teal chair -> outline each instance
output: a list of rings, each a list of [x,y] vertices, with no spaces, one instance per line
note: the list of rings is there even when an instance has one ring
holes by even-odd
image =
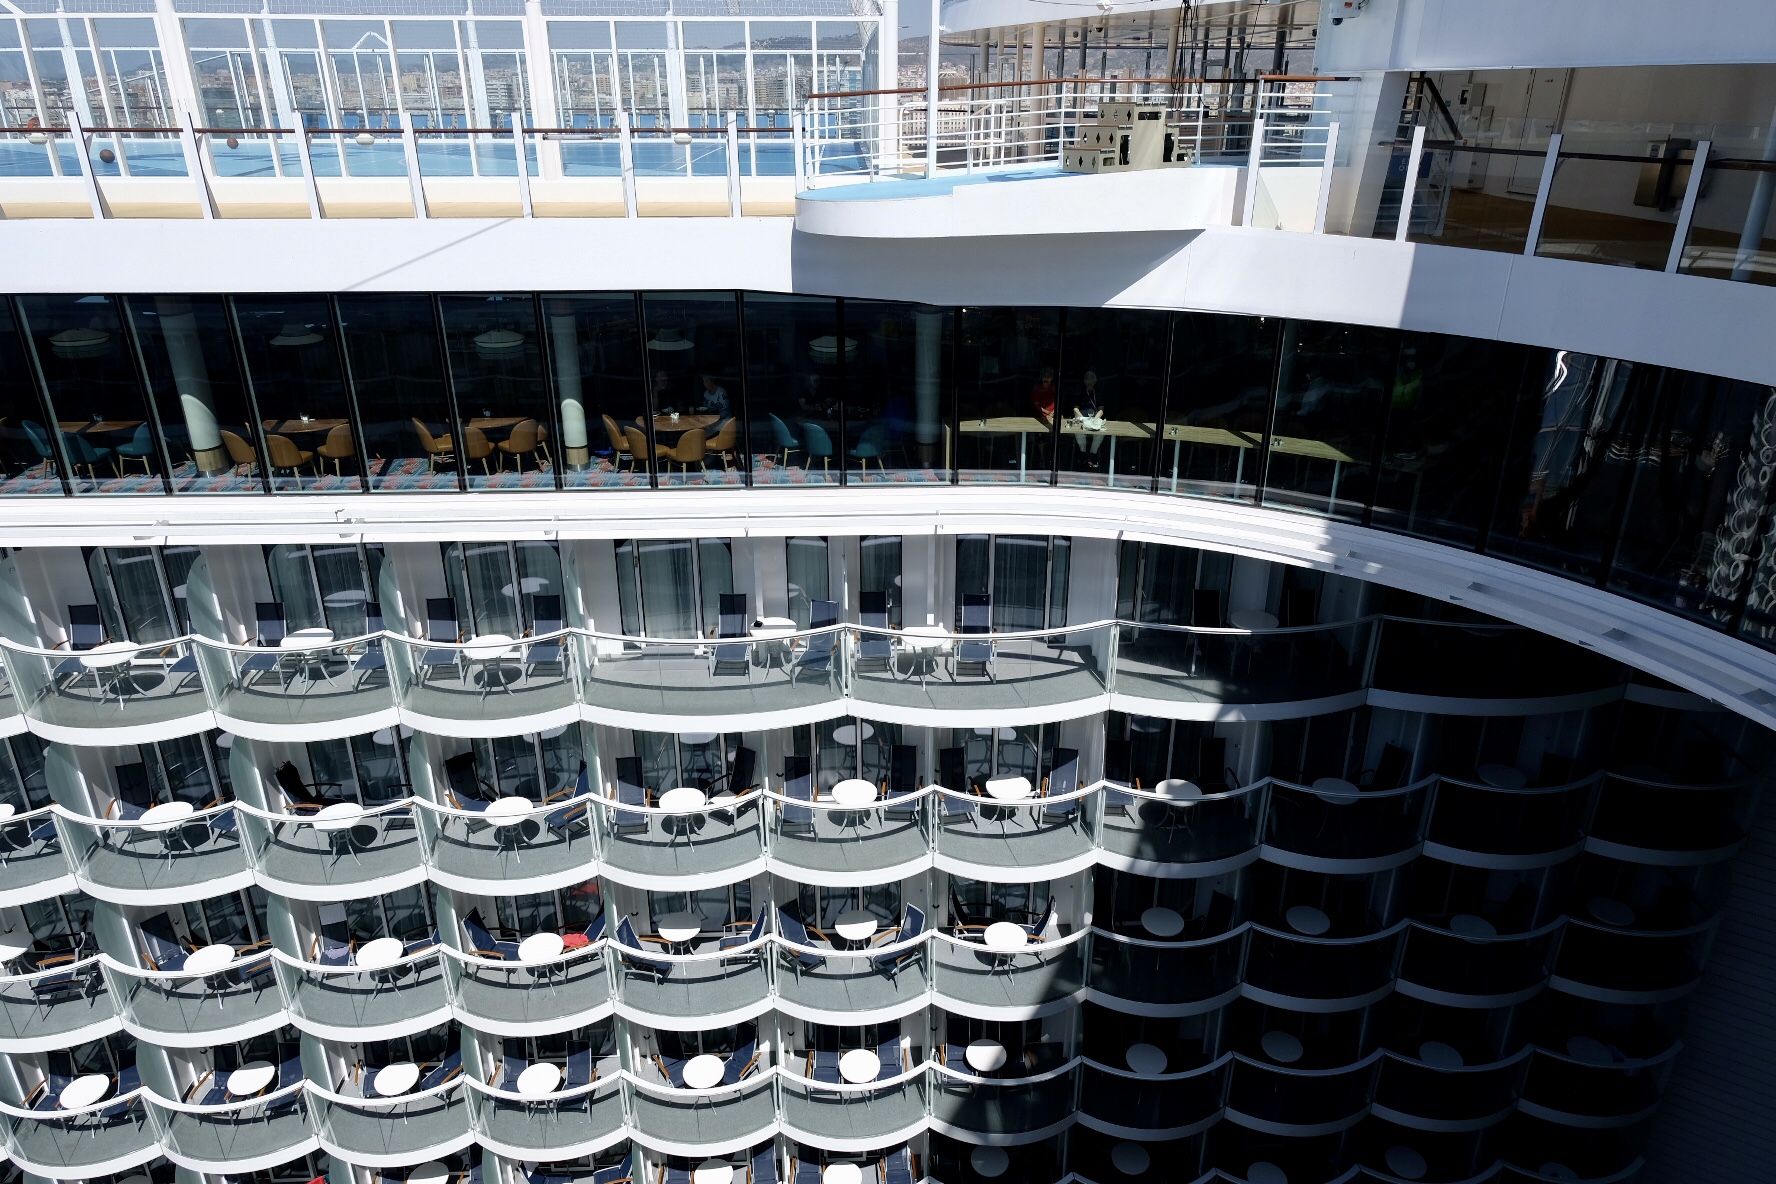
[[[48,473],[55,474],[56,462],[50,443],[48,435],[42,425],[30,420],[25,420],[20,424],[35,456],[47,465]]]
[[[835,451],[831,436],[822,425],[805,419],[801,424],[802,436],[808,460],[808,470],[812,470],[817,459],[820,463],[820,468],[829,472]]]
[[[97,480],[95,465],[112,457],[111,448],[94,445],[84,436],[63,431],[61,435],[70,466],[77,476],[82,468],[86,469],[89,479]]]
[[[787,466],[790,453],[800,451],[802,446],[800,441],[793,435],[780,417],[774,413],[767,413],[772,430],[776,449],[780,454],[780,463]]]
[[[868,425],[864,428],[856,445],[848,451],[850,458],[859,462],[861,471],[866,472],[869,462],[874,460],[880,470],[885,470],[883,458],[889,449],[890,443],[890,436],[887,424],[876,422]]]
[[[118,458],[119,474],[122,475],[124,465],[131,463],[141,463],[144,475],[152,475],[153,469],[152,459],[155,451],[151,433],[147,423],[139,424],[129,441],[117,447],[116,452]]]

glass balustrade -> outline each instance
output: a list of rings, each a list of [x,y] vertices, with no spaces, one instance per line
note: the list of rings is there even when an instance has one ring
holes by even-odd
[[[934,1068],[930,1076],[930,1112],[933,1123],[990,1137],[1036,1133],[1066,1121],[1074,1114],[1077,1066],[1069,1066],[1034,1078],[1014,1081],[991,1081]]]
[[[1373,1059],[1349,1068],[1322,1070],[1303,1070],[1266,1064],[1235,1056],[1227,1094],[1227,1109],[1244,1117],[1281,1126],[1308,1128],[1334,1128],[1355,1123],[1368,1108],[1376,1066]]]
[[[1402,988],[1417,988],[1442,994],[1494,1000],[1536,992],[1545,984],[1561,928],[1558,922],[1527,934],[1484,936],[1462,934],[1415,923],[1407,927],[1398,975]],[[1423,998],[1417,990],[1407,991]]]
[[[311,1107],[317,1118],[316,1126],[324,1147],[336,1147],[348,1157],[380,1161],[416,1163],[429,1158],[441,1149],[464,1145],[470,1138],[468,1088],[459,1077],[427,1089],[391,1098],[349,1098],[328,1095],[311,1088]]]
[[[762,629],[773,636],[679,640],[634,638],[597,634],[579,636],[585,700],[614,710],[653,715],[749,714],[815,707],[839,700],[843,683],[842,631],[834,627],[793,633]]]
[[[218,805],[195,811],[186,810],[187,803],[170,803],[162,808],[173,811],[165,821],[156,821],[147,816],[131,821],[102,821],[63,815],[60,821],[65,834],[65,850],[72,859],[79,878],[111,893],[189,888],[203,895],[202,886],[246,870],[247,860],[242,845],[237,812],[232,804]]]
[[[1426,842],[1451,851],[1484,856],[1512,856],[1531,862],[1535,856],[1556,857],[1581,843],[1597,784],[1595,779],[1554,787],[1513,790],[1495,788],[1443,776],[1437,782],[1434,805],[1426,829]]]
[[[1583,1059],[1567,1053],[1538,1049],[1531,1054],[1522,1083],[1522,1103],[1549,1117],[1568,1116],[1573,1119],[1623,1122],[1645,1116],[1659,1101],[1676,1053],[1648,1061],[1613,1063],[1606,1050],[1594,1059]]]
[[[1261,630],[1215,629],[1125,622],[1118,625],[1114,690],[1123,695],[1182,703],[1249,704],[1311,701],[1360,691],[1374,622],[1365,619],[1339,624]]]
[[[891,941],[863,952],[847,952],[825,947],[795,947],[779,943],[776,948],[775,988],[779,998],[795,1006],[813,1011],[836,1014],[890,1010],[924,997],[930,985],[930,939]]]
[[[9,893],[24,892],[35,886],[71,874],[71,868],[64,855],[63,832],[53,807],[46,805],[35,809],[13,814],[0,822],[0,888]]]
[[[0,726],[8,724],[18,716],[21,709],[14,691],[10,675],[4,666],[0,664]]]
[[[1326,779],[1309,788],[1273,780],[1264,841],[1267,847],[1299,856],[1329,860],[1377,860],[1414,853],[1421,841],[1432,781],[1428,780],[1400,789],[1362,789],[1342,780]]]
[[[1621,682],[1621,667],[1608,658],[1526,629],[1500,623],[1431,621],[1389,617],[1381,619],[1370,685],[1378,690],[1440,698],[1533,700],[1607,690]]]
[[[957,861],[1003,869],[1048,867],[1076,860],[1094,850],[1094,795],[1090,789],[1050,795],[1031,794],[1029,779],[1020,777],[987,782],[988,798],[945,788],[937,790],[932,804],[937,818],[937,849],[940,854]],[[991,796],[995,788],[1016,795],[997,800]]]
[[[742,867],[764,856],[763,806],[757,793],[708,799],[702,790],[691,787],[676,787],[645,795],[646,804],[620,805],[600,802],[602,858],[610,867],[639,875],[661,877],[719,872]]]
[[[454,1007],[472,1022],[478,1019],[493,1025],[507,1026],[563,1023],[603,1005],[610,997],[609,976],[603,941],[565,951],[558,959],[538,964],[494,960],[464,953],[452,957],[450,997]]]
[[[1136,1073],[1120,1067],[1098,1065],[1088,1061],[1082,1066],[1080,1099],[1082,1112],[1109,1126],[1145,1132],[1174,1132],[1209,1122],[1219,1115],[1232,1067],[1232,1056],[1223,1056],[1213,1063],[1184,1072]]]
[[[1692,856],[1727,853],[1745,838],[1756,797],[1752,785],[1691,785],[1667,783],[1608,773],[1601,779],[1595,811],[1588,828],[1591,839],[1642,853],[1650,862],[1660,862],[1658,854],[1671,855],[1671,862],[1688,863]]]
[[[1026,950],[1011,952],[989,949],[983,940],[965,940],[938,933],[933,937],[934,994],[938,1001],[953,1000],[965,1010],[987,1007],[1030,1007],[1054,1003],[1069,998],[1084,986],[1088,931],[1080,930],[1058,940],[1032,940]]]
[[[890,707],[942,710],[1022,709],[1082,701],[1107,692],[1115,626],[1102,624],[1042,632],[953,633],[934,626],[914,626],[894,631],[848,626],[849,692],[856,701]]]
[[[82,957],[75,952],[36,960],[35,968],[25,973],[0,976],[0,1042],[38,1042],[79,1032],[94,1025],[109,1023],[119,1012],[97,955]]]
[[[386,642],[380,634],[335,641],[330,630],[317,628],[289,633],[278,646],[240,646],[205,640],[197,644],[204,678],[215,691],[215,708],[226,719],[261,725],[319,725],[368,716],[395,706]]]
[[[1458,1052],[1453,1059],[1454,1063],[1434,1065],[1389,1053],[1383,1055],[1376,1080],[1374,1102],[1377,1109],[1419,1120],[1438,1123],[1477,1124],[1502,1118],[1514,1108],[1526,1058],[1518,1055],[1497,1063],[1469,1066],[1461,1064]]]
[[[1654,933],[1617,930],[1570,917],[1561,936],[1554,971],[1555,978],[1588,990],[1588,995],[1622,1001],[1677,997],[1695,985],[1714,931],[1713,922],[1675,933]]]
[[[192,640],[174,640],[137,645],[122,641],[104,643],[81,651],[47,650],[8,642],[5,653],[16,700],[30,719],[54,727],[92,731],[157,725],[186,718],[209,708]]]
[[[1169,784],[1165,793],[1105,786],[1101,789],[1098,841],[1102,850],[1131,860],[1177,866],[1256,860],[1270,790],[1267,782],[1222,793],[1183,797]]]
[[[292,816],[249,811],[256,834],[249,841],[254,866],[262,877],[275,881],[296,896],[305,885],[334,891],[421,869],[423,851],[413,805],[399,802],[361,808],[352,803],[328,817],[319,814]]]
[[[817,1140],[883,1140],[921,1128],[928,1110],[927,1070],[922,1067],[893,1074],[894,1079],[884,1084],[852,1084],[844,1082],[816,1082],[786,1072],[779,1077],[784,1125],[787,1129]]]
[[[630,1079],[627,1093],[632,1123],[660,1140],[687,1144],[730,1144],[755,1141],[768,1135],[776,1125],[775,1076],[757,1072],[741,1082],[705,1090],[692,1090]]]
[[[1246,940],[1244,929],[1197,941],[1160,941],[1128,937],[1099,930],[1092,931],[1089,985],[1092,994],[1128,1002],[1145,1011],[1151,1009],[1172,1014],[1188,1014],[1230,997],[1239,990]]]
[[[597,807],[590,796],[578,794],[571,785],[544,800],[508,795],[496,812],[483,803],[478,810],[464,810],[417,801],[416,805],[426,818],[428,855],[425,859],[434,873],[499,885],[531,877],[555,877],[570,870],[589,866],[598,857],[594,829]]]
[[[261,943],[257,949],[236,951],[234,957],[215,971],[202,973],[163,972],[113,966],[108,974],[122,1014],[134,1028],[150,1034],[161,1033],[180,1041],[185,1036],[221,1032],[281,1015],[284,1005],[268,943]]]
[[[1346,940],[1317,939],[1287,935],[1255,925],[1251,927],[1244,983],[1248,993],[1262,992],[1281,1000],[1346,1001],[1377,997],[1391,989],[1402,934],[1399,929],[1373,936]]]
[[[155,1135],[139,1088],[120,1099],[112,1098],[78,1110],[56,1110],[53,1099],[44,1102],[45,1110],[24,1110],[0,1102],[0,1114],[6,1122],[8,1148],[15,1164],[29,1171],[60,1178],[77,1178],[95,1175],[94,1168],[119,1162],[144,1162],[154,1154]]]
[[[1687,274],[1764,285],[1776,284],[1776,207],[1759,200],[1760,193],[1767,193],[1776,163],[1751,158],[1717,143],[1707,159],[1689,235],[1684,248],[1679,270]]]
[[[644,941],[645,951],[635,951],[617,944],[617,998],[633,1010],[661,1017],[708,1016],[734,1012],[762,1002],[769,996],[768,942],[726,953],[717,951],[682,954],[666,953],[663,945]]]
[[[866,806],[841,806],[828,799],[812,802],[771,791],[764,792],[761,806],[768,823],[771,861],[810,875],[883,873],[928,859],[931,849],[930,819],[935,789],[923,789],[899,794]]]
[[[577,703],[572,638],[565,630],[536,637],[515,637],[504,634],[488,634],[457,644],[436,644],[388,635],[385,644],[394,665],[400,705],[409,712],[435,720],[509,720],[567,710]]]
[[[1564,146],[1558,154],[1535,255],[1659,271],[1665,268],[1672,246],[1675,221],[1657,209],[1658,200],[1625,202],[1622,197],[1639,193],[1649,168],[1657,176],[1662,162],[1644,155],[1648,137],[1642,128],[1626,129],[1624,135],[1586,135],[1585,146],[1600,151],[1572,151]],[[1682,177],[1687,179],[1689,168],[1681,166]],[[1673,197],[1681,201],[1682,188]],[[1577,141],[1569,135],[1567,145]]]
[[[521,1158],[557,1158],[576,1154],[622,1129],[625,1119],[621,1077],[601,1075],[601,1079],[538,1098],[506,1093],[470,1081],[466,1093],[470,1119],[477,1133],[486,1143]]]
[[[182,1160],[215,1167],[218,1172],[232,1172],[240,1162],[298,1152],[312,1137],[306,1086],[299,1081],[258,1097],[217,1106],[174,1106],[160,1100],[147,1103],[164,1146]]]
[[[279,959],[276,969],[291,1016],[312,1026],[346,1029],[403,1025],[418,1026],[427,1016],[444,1011],[447,1004],[440,953],[432,944],[374,968],[354,964],[377,941],[401,939],[377,939],[354,946],[349,955],[354,961],[343,965],[291,964]]]

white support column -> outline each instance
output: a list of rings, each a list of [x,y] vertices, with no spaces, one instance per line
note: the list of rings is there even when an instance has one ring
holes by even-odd
[[[941,48],[941,0],[929,0],[929,17],[930,23],[927,53],[925,155],[925,176],[934,176],[937,170],[938,152],[937,148],[939,87]]]
[[[939,311],[919,310],[914,313],[915,345],[914,402],[915,412],[914,433],[921,465],[931,466],[941,462],[947,468],[950,460],[937,457],[939,441],[946,427],[942,409],[942,350],[945,313]]]
[[[533,217],[534,213],[528,171],[529,163],[527,147],[529,138],[523,129],[523,114],[521,110],[515,110],[510,115],[517,171],[516,176],[522,213],[525,218]]]
[[[1534,202],[1523,255],[1534,256],[1537,252],[1546,210],[1549,200],[1558,164],[1558,157],[1563,137],[1562,133],[1555,132],[1550,135],[1536,197]]]
[[[188,110],[181,125],[180,138],[188,174],[195,188],[202,219],[211,220],[218,216],[204,161],[204,154],[195,130],[199,124],[196,116]]]
[[[584,471],[590,463],[590,457],[585,410],[582,398],[582,381],[576,320],[572,313],[550,313],[549,318],[551,341],[550,353],[555,370],[562,436],[562,463],[571,471]]]
[[[1254,120],[1251,144],[1249,150],[1246,171],[1246,182],[1243,197],[1240,226],[1252,227],[1259,182],[1260,166],[1265,130],[1265,121],[1261,117]]]
[[[526,0],[522,25],[525,48],[525,68],[530,94],[533,125],[540,127],[561,127],[566,125],[555,84],[553,56],[548,39],[548,27],[541,10],[540,0]],[[562,176],[559,140],[540,135],[536,140],[539,176],[544,179],[556,179]]]
[[[1406,242],[1408,237],[1414,197],[1421,167],[1426,130],[1422,123],[1414,128],[1403,182],[1394,235],[1395,242]]]
[[[413,117],[410,113],[402,112],[400,116],[400,133],[413,206],[415,219],[428,219],[429,215],[417,151]]]
[[[1313,233],[1324,234],[1333,182],[1340,127],[1336,120],[1328,124],[1313,227]]]
[[[324,216],[324,211],[320,201],[310,148],[308,131],[298,114],[292,134],[299,158],[310,216],[317,219]]]
[[[619,141],[619,155],[622,190],[626,216],[632,219],[638,216],[635,173],[633,154],[633,139],[629,113],[625,110],[620,110],[616,113]]]
[[[71,109],[67,114],[69,125],[76,149],[78,170],[86,191],[93,218],[99,220],[107,218],[108,214],[91,162],[90,147],[79,112]],[[49,149],[52,154],[57,150],[53,140],[49,144]]]
[[[1708,154],[1711,148],[1711,140],[1702,140],[1696,146],[1690,165],[1690,170],[1665,269],[1669,273],[1676,273],[1680,269],[1692,226],[1696,204],[1698,200]]]
[[[1742,281],[1750,278],[1751,266],[1759,254],[1773,205],[1776,205],[1776,172],[1763,170],[1756,173],[1753,188],[1736,251],[1732,279]],[[1776,112],[1769,120],[1763,155],[1764,162],[1776,162]]]
[[[729,207],[730,217],[737,218],[742,217],[742,200],[739,156],[738,115],[730,110],[726,117],[726,166]]]
[[[179,397],[189,451],[199,472],[208,476],[226,471],[231,463],[221,439],[210,378],[201,345],[195,316],[188,298],[181,296],[158,296],[155,301],[169,364]]]
[[[191,59],[182,35],[182,26],[172,0],[155,0],[153,21],[161,50],[161,63],[167,82],[172,110],[203,112],[201,94],[193,75]]]

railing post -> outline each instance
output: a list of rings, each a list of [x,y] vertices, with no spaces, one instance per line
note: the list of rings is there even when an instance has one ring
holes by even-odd
[[[1251,144],[1248,151],[1247,173],[1240,224],[1245,227],[1252,227],[1258,188],[1265,128],[1264,120],[1260,117],[1254,121]]]
[[[197,122],[193,113],[186,111],[180,129],[180,138],[189,176],[196,187],[202,219],[211,220],[217,218],[217,212],[203,163],[203,155],[196,133]]]
[[[522,112],[514,110],[511,114],[511,124],[516,160],[518,186],[522,215],[527,218],[533,217],[534,213],[528,173],[528,146],[522,123]]]
[[[420,170],[412,113],[403,113],[400,118],[400,134],[409,182],[415,218],[422,220],[429,219],[429,214]]]
[[[1426,129],[1422,123],[1414,127],[1410,150],[1401,193],[1400,205],[1397,217],[1394,238],[1396,242],[1405,242],[1408,238],[1415,191],[1421,166]]]
[[[1340,124],[1336,121],[1328,123],[1322,169],[1316,203],[1313,233],[1324,234],[1332,187]]]
[[[1558,164],[1558,158],[1563,136],[1559,131],[1550,134],[1547,150],[1529,225],[1523,255],[1534,256],[1537,252],[1543,224]]]
[[[89,147],[86,134],[77,111],[70,109],[67,113],[67,122],[72,133],[77,151],[77,161],[94,219],[104,220],[108,214],[88,153]],[[56,151],[52,138],[49,144],[52,154]]]
[[[726,131],[727,177],[729,208],[730,217],[739,218],[742,213],[742,201],[739,159],[738,114],[730,111],[726,119]]]
[[[1699,142],[1694,151],[1684,196],[1674,231],[1674,236],[1665,268],[1666,273],[1677,273],[1681,267],[1684,253],[1692,226],[1695,209],[1698,199],[1707,158],[1711,147],[1711,141],[1706,139]]]
[[[625,110],[619,110],[616,114],[619,142],[619,157],[622,189],[626,218],[638,218],[638,212],[633,153],[633,139],[629,113]]]
[[[807,146],[803,112],[797,112],[792,115],[792,149],[795,189],[799,191],[807,187],[807,178],[809,174],[805,153]],[[815,160],[813,172],[818,175],[818,160]]]

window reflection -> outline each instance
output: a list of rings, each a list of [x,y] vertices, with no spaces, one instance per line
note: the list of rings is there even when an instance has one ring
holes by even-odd
[[[469,452],[461,455],[447,396],[432,298],[413,295],[342,296],[338,303],[352,382],[360,415],[372,486],[377,489],[408,492],[459,490],[462,461],[481,467],[474,441],[467,442]]]
[[[1060,316],[1057,309],[962,309],[958,342],[958,431],[954,462],[962,482],[1016,482],[1049,483],[1053,463],[1057,410],[1060,404],[1059,377]]]
[[[361,488],[361,443],[353,426],[335,326],[329,303],[321,297],[236,297],[232,300],[248,382],[258,409],[265,447],[273,459],[269,474],[273,491],[358,492]],[[281,466],[275,462],[281,458],[294,462]],[[306,454],[305,463],[294,463]]]
[[[948,483],[946,458],[951,412],[950,358],[953,345],[953,316],[948,310],[921,305],[849,299],[843,303],[847,358],[846,432],[847,481]]]
[[[725,294],[651,294],[643,298],[645,345],[652,418],[645,426],[660,485],[742,484],[746,467],[738,415],[741,387],[738,321],[733,296]],[[633,457],[644,448],[642,436],[623,429]]]
[[[1398,333],[1386,330],[1312,322],[1290,322],[1284,331],[1264,497],[1265,502],[1350,519],[1361,519],[1370,491],[1370,470],[1380,428],[1379,419],[1386,395],[1394,382]]]
[[[841,455],[845,362],[856,360],[856,340],[839,336],[836,303],[830,299],[748,293],[744,299],[747,330],[748,427],[755,484],[836,484],[841,481],[847,458]]]
[[[267,464],[293,475],[313,467],[315,453],[280,437],[268,459],[263,451],[232,346],[223,302],[219,297],[136,296],[125,299],[171,464],[170,473],[173,492],[262,493]]]
[[[1062,483],[1145,489],[1151,486],[1165,377],[1169,314],[1135,310],[1083,309],[1068,310],[1057,414],[1060,421],[1059,465]]]
[[[550,363],[561,426],[560,464],[567,487],[648,485],[651,452],[646,442],[646,403],[641,338],[636,299],[631,292],[544,297]],[[626,430],[633,425],[642,435],[640,455],[633,451]]]
[[[555,488],[553,448],[557,438],[545,382],[533,298],[528,295],[448,295],[440,298],[452,383],[460,417],[460,460],[470,488]]]
[[[1199,313],[1177,313],[1174,319],[1170,381],[1166,409],[1166,442],[1159,460],[1159,490],[1215,498],[1254,499],[1261,474],[1261,448],[1267,434],[1276,351],[1283,322],[1272,318],[1230,317]]]
[[[45,412],[28,367],[24,346],[9,305],[0,301],[0,496],[57,495],[64,493],[53,449],[48,446],[50,416]]]

